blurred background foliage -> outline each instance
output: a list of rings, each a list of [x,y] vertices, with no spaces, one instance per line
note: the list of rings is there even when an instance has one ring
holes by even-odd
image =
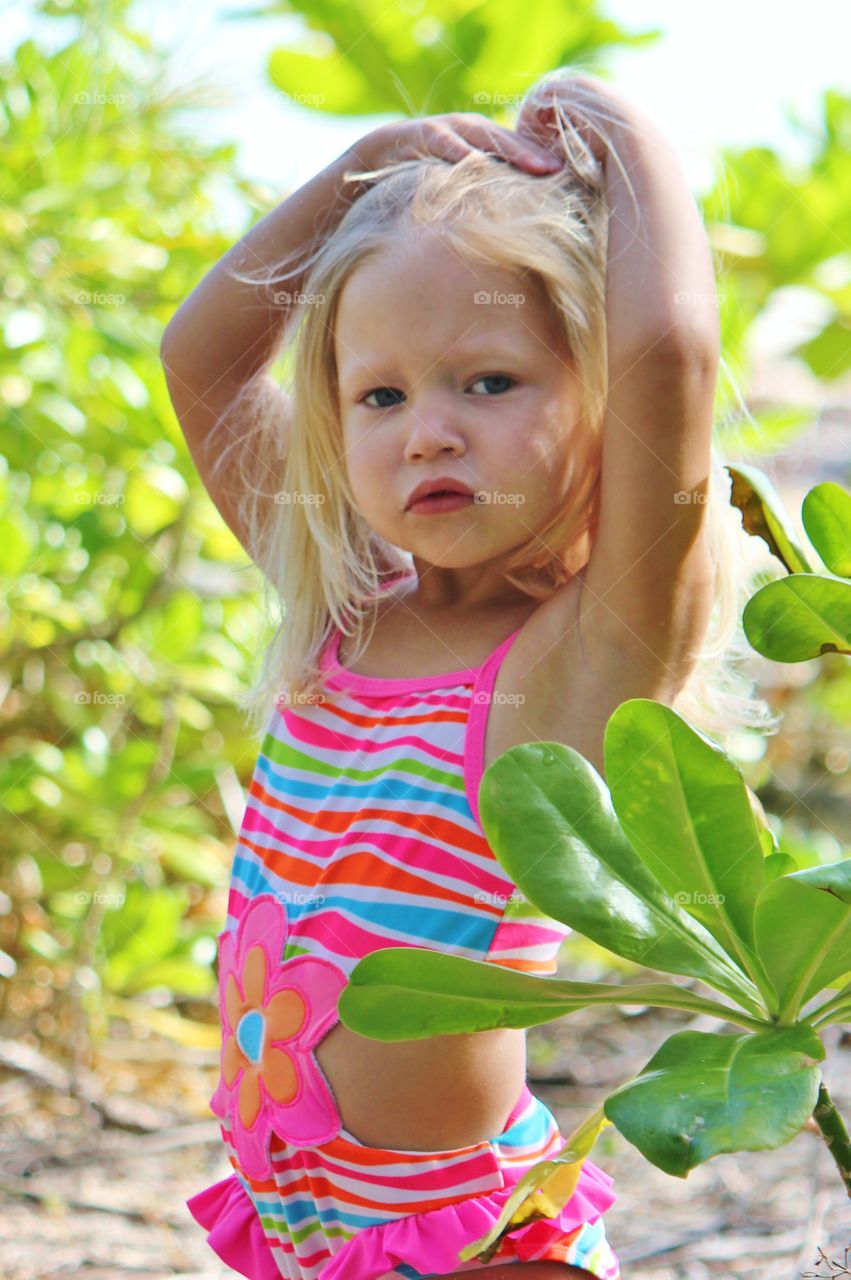
[[[236,171],[235,146],[202,144],[191,130],[191,110],[205,105],[205,86],[167,87],[162,54],[134,25],[131,0],[48,0],[33,11],[69,23],[69,42],[54,53],[27,38],[3,67],[0,120],[4,192],[0,212],[0,393],[4,426],[0,456],[0,786],[3,840],[0,849],[0,963],[4,1034],[37,1045],[73,1046],[75,1062],[90,1065],[112,1017],[209,1050],[219,1044],[213,1011],[215,938],[225,919],[227,878],[257,745],[247,734],[234,697],[252,680],[263,645],[260,578],[206,497],[171,409],[158,356],[163,326],[215,261],[273,205]],[[253,11],[256,20],[294,12],[306,19],[303,45],[270,51],[268,77],[289,98],[318,111],[358,115],[481,111],[509,124],[526,85],[555,64],[576,63],[605,79],[608,51],[659,38],[657,30],[629,36],[587,1],[427,0],[412,13],[370,0],[341,4],[296,0]],[[823,302],[824,325],[792,354],[826,384],[851,368],[851,203],[851,100],[828,91],[808,164],[794,168],[766,147],[724,152],[715,187],[701,201],[718,271],[725,360],[748,398],[751,331],[781,289],[804,288]],[[851,679],[847,662],[827,659],[788,670],[775,665],[770,697],[787,715],[788,732],[744,750],[740,761],[785,846],[802,865],[839,857],[847,832]],[[730,426],[720,440],[732,458],[741,449],[759,464],[813,424],[818,412],[780,402]],[[570,939],[571,957],[593,977],[626,964],[582,939]],[[226,233],[215,193],[225,188],[241,196],[251,211],[243,228]],[[723,380],[718,391],[719,418],[734,404]]]

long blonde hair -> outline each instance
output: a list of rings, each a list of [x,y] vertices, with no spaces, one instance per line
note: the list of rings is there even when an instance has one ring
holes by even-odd
[[[608,380],[605,307],[608,216],[600,170],[565,117],[558,127],[568,157],[563,172],[534,177],[477,149],[454,164],[426,152],[372,171],[345,175],[367,185],[333,230],[312,253],[294,253],[268,268],[237,277],[272,288],[295,278],[302,280],[284,342],[291,364],[287,450],[283,457],[280,418],[270,408],[269,379],[254,381],[239,396],[254,409],[254,429],[238,441],[243,484],[242,514],[254,557],[264,574],[264,597],[275,624],[258,680],[240,700],[255,734],[262,735],[277,704],[321,699],[324,680],[317,660],[335,625],[352,639],[352,666],[371,639],[381,582],[412,569],[412,558],[380,537],[358,512],[345,469],[333,333],[342,289],[354,270],[396,237],[427,227],[463,259],[533,275],[544,287],[564,333],[582,389],[582,404],[572,440],[576,464],[567,502],[548,525],[517,550],[505,569],[505,578],[533,598],[543,600],[587,564],[598,522],[602,435]],[[714,443],[706,517],[716,571],[715,608],[692,674],[673,705],[696,726],[717,737],[744,728],[775,731],[766,702],[749,696],[754,684],[734,666],[751,653],[738,624],[750,584],[742,575],[742,540],[748,540],[729,501],[730,487],[719,449]],[[262,454],[274,460],[280,486],[272,495],[256,487],[247,458]],[[525,95],[541,95],[550,74]]]

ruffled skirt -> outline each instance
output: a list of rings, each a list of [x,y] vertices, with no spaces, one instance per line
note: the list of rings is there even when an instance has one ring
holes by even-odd
[[[461,1264],[457,1252],[494,1226],[516,1183],[531,1166],[556,1154],[566,1144],[549,1109],[525,1087],[500,1136],[460,1149],[440,1152],[402,1151],[365,1146],[344,1129],[332,1140],[316,1147],[295,1147],[272,1135],[272,1178],[248,1179],[240,1172],[227,1128],[221,1127],[236,1173],[186,1200],[193,1217],[206,1229],[209,1246],[233,1269],[250,1280],[414,1280],[424,1277],[484,1269],[479,1260]],[[606,1239],[602,1215],[615,1201],[611,1177],[586,1158],[574,1195],[555,1218],[530,1221],[505,1234],[489,1265],[552,1259],[584,1268],[600,1280],[619,1280],[618,1261]]]

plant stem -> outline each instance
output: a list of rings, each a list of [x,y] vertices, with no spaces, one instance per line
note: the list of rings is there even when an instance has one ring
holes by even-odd
[[[843,1122],[822,1080],[813,1115],[833,1159],[836,1164],[848,1194],[851,1199],[851,1140]]]
[[[820,1006],[814,1009],[800,1021],[809,1022],[815,1018],[821,1019],[847,1003],[851,1003],[851,983],[849,983]]]

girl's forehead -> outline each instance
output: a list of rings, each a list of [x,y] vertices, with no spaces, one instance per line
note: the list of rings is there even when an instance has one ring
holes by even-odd
[[[481,261],[461,251],[450,242],[441,239],[438,231],[430,229],[393,239],[372,252],[349,275],[343,288],[357,287],[358,283],[373,288],[377,280],[397,284],[407,278],[443,287],[468,287],[476,282],[489,279],[516,282],[529,280],[529,272],[520,265]]]
[[[487,355],[534,354],[544,344],[550,349],[559,344],[558,325],[554,320],[552,304],[541,281],[529,271],[470,261],[437,241],[433,234],[419,234],[414,237],[395,239],[360,263],[347,279],[340,296],[334,329],[339,378],[359,377],[364,366],[375,367],[382,359],[414,350],[431,359],[438,352],[442,363]]]
[[[469,262],[445,247],[419,243],[416,252],[408,257],[399,246],[377,252],[352,271],[341,288],[336,311],[336,329],[348,342],[373,328],[395,334],[414,323],[417,330],[450,328],[458,334],[467,332],[514,333],[524,325],[545,323],[553,308],[543,285],[531,272],[495,264]]]

